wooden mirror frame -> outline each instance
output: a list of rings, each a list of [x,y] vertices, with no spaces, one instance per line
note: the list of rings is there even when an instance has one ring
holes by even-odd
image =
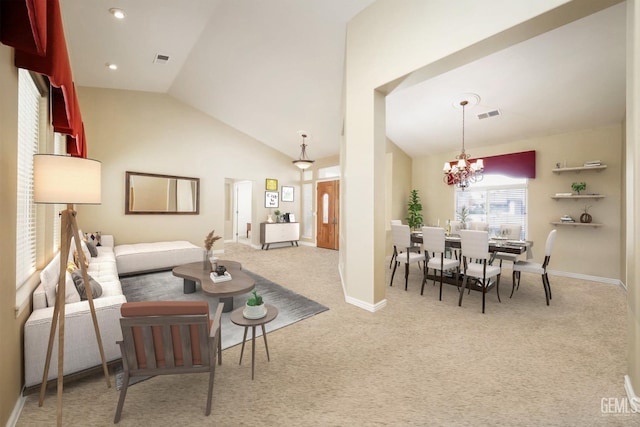
[[[125,214],[130,215],[142,214],[165,215],[195,215],[199,214],[199,204],[200,182],[200,178],[158,174],[126,171],[125,188]],[[152,209],[134,209],[131,207],[136,197],[133,197],[132,178],[136,176],[150,178],[156,178],[166,180],[185,180],[190,181],[193,191],[192,195],[195,199],[193,203],[193,210],[183,211],[176,210],[164,209],[160,209],[156,210]],[[166,198],[166,194],[160,196]]]

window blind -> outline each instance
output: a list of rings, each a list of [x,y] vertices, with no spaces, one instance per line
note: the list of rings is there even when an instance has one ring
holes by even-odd
[[[40,103],[41,95],[33,79],[27,70],[19,69],[18,121],[17,210],[16,251],[16,288],[22,286],[36,270],[36,211],[33,199],[33,155],[37,153],[39,141]]]

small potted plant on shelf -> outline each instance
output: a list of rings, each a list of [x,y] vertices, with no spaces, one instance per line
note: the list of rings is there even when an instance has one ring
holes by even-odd
[[[281,211],[277,210],[275,210],[274,213],[276,216],[276,222],[281,222]]]
[[[576,195],[580,195],[580,192],[585,190],[586,188],[586,183],[584,182],[575,182],[571,184],[571,188],[578,194]]]
[[[251,297],[247,300],[245,308],[243,312],[244,317],[250,319],[257,319],[261,318],[265,316],[267,312],[266,308],[264,304],[262,296],[257,294],[257,289],[254,288],[253,292]]]

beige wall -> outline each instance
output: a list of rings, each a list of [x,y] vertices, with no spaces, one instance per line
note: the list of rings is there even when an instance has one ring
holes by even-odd
[[[385,228],[387,237],[385,253],[389,256],[392,252],[392,245],[390,224],[390,220],[395,219],[400,219],[406,225],[407,210],[407,206],[412,186],[412,159],[402,150],[395,144],[391,140],[387,139],[386,144],[386,153],[387,157],[386,168],[386,181],[385,185],[386,197],[386,203]],[[422,200],[423,195],[421,191],[418,193]]]
[[[213,228],[221,237],[225,231],[225,205],[233,200],[225,195],[225,179],[253,181],[252,216],[256,231],[272,210],[264,208],[265,178],[278,178],[279,189],[283,185],[294,186],[299,195],[299,172],[291,164],[291,159],[254,139],[164,94],[80,87],[78,91],[88,142],[88,156],[102,161],[102,204],[98,206],[83,206],[78,208],[78,221],[81,228],[115,235],[116,243],[148,242],[162,240],[188,240],[197,245],[203,245],[204,237]],[[132,171],[196,177],[200,178],[200,215],[124,215],[124,187],[125,171]],[[294,213],[299,217],[299,199],[292,203],[280,203],[281,208]],[[258,245],[259,231],[251,234],[252,243]],[[219,239],[213,250],[222,250],[224,242]]]
[[[2,253],[2,268],[0,268],[0,336],[2,340],[0,351],[0,425],[5,425],[9,419],[20,394],[22,383],[22,328],[29,310],[25,310],[20,317],[16,319],[15,304],[16,299],[15,282],[16,203],[17,121],[18,84],[17,70],[13,64],[13,49],[0,44],[0,125],[0,200],[2,200],[2,221],[0,221],[0,253]]]
[[[534,257],[540,260],[544,257],[544,244],[550,230],[557,227],[558,231],[550,269],[579,276],[588,276],[604,278],[612,281],[623,280],[619,262],[620,256],[622,193],[622,124],[544,137],[487,147],[467,149],[472,158],[532,150],[536,150],[536,178],[528,181],[528,239],[534,242]],[[442,224],[448,219],[454,219],[454,188],[442,183],[442,164],[454,158],[459,152],[453,151],[447,153],[414,159],[413,185],[423,196],[424,217],[425,223],[436,223],[439,218]],[[582,181],[587,182],[587,191],[606,195],[603,200],[555,200],[550,198],[557,192],[571,192],[571,182]],[[565,226],[555,226],[549,223],[557,220],[565,213],[577,219],[586,205],[591,205],[589,211],[593,216],[593,222],[603,223],[604,227],[592,228]],[[570,166],[581,166],[586,160],[601,160],[608,168],[601,171],[574,172],[558,174],[552,172],[556,162],[565,161]],[[584,250],[578,248],[593,248]]]

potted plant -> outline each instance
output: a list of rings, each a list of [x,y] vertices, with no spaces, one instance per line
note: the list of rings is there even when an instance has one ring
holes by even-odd
[[[251,297],[247,300],[245,308],[243,312],[244,317],[250,319],[257,319],[261,318],[265,316],[267,311],[263,301],[263,297],[257,294],[257,289],[254,288],[253,292]]]
[[[466,222],[468,218],[469,212],[468,207],[464,206],[456,213],[458,218],[461,223],[461,227],[462,229],[466,229]]]
[[[580,192],[585,190],[586,188],[586,183],[584,182],[575,182],[571,184],[571,188],[578,194],[576,195],[580,195]]]
[[[410,199],[408,205],[408,217],[406,218],[407,222],[411,229],[416,229],[421,226],[423,222],[422,211],[422,205],[421,205],[417,190],[413,189],[411,192]]]
[[[275,210],[274,213],[276,216],[276,222],[281,222],[281,211],[277,210]]]

